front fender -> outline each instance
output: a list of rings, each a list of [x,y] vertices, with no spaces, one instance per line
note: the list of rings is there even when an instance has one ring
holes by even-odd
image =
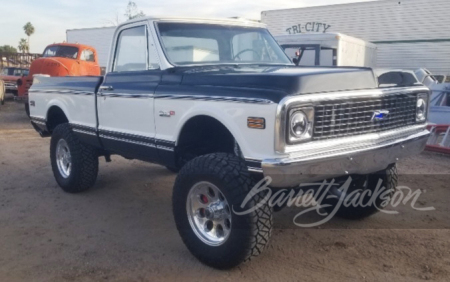
[[[178,142],[183,128],[189,120],[197,116],[207,116],[215,119],[227,128],[233,136],[239,145],[242,152],[246,158],[259,159],[267,158],[267,156],[275,156],[274,145],[275,120],[277,104],[264,104],[244,103],[224,101],[205,101],[191,100],[169,99],[156,99],[155,104],[156,138]],[[265,119],[266,123],[266,129],[251,129],[247,127],[247,117],[261,117]],[[160,116],[160,112],[173,112],[174,116]]]

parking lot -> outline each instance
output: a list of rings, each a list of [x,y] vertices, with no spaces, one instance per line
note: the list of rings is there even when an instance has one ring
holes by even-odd
[[[0,281],[146,281],[171,280],[216,281],[252,280],[271,281],[450,281],[450,157],[425,152],[420,156],[400,161],[400,184],[423,192],[415,207],[435,207],[434,211],[416,211],[409,204],[397,206],[395,215],[380,213],[363,221],[353,221],[334,219],[322,226],[306,229],[295,226],[292,221],[299,208],[288,208],[274,215],[275,227],[269,248],[258,258],[230,271],[219,271],[204,266],[190,254],[181,241],[172,218],[171,190],[176,175],[159,166],[113,156],[111,164],[100,160],[100,171],[96,186],[85,193],[74,195],[64,193],[56,184],[51,170],[49,156],[49,139],[43,139],[33,130],[21,104],[15,103],[9,98],[0,110]],[[319,215],[310,215],[310,221]]]

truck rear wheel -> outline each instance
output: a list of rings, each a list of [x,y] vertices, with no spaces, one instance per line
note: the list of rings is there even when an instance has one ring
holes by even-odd
[[[69,124],[61,124],[54,129],[51,140],[50,153],[52,168],[55,178],[60,187],[66,192],[71,193],[77,193],[82,192],[93,186],[95,184],[98,173],[98,155],[94,149],[86,145],[81,143],[72,131]]]
[[[228,269],[236,266],[262,253],[268,244],[272,229],[272,211],[267,203],[244,215],[238,215],[233,211],[243,211],[256,206],[263,195],[256,195],[241,209],[241,205],[252,188],[254,183],[244,162],[235,155],[222,153],[199,156],[186,164],[179,173],[173,191],[173,211],[177,228],[185,244],[192,254],[205,264],[218,269]]]
[[[328,213],[332,213],[335,209],[340,199],[342,199],[342,205],[337,209],[336,216],[348,219],[362,219],[370,216],[378,212],[385,207],[384,204],[389,204],[396,189],[398,181],[398,175],[396,166],[394,165],[385,170],[369,175],[354,177],[352,182],[346,193],[340,191],[340,190],[332,188],[328,193],[332,196],[325,199],[322,203],[330,206],[324,208]],[[358,204],[345,205],[345,203],[352,203],[357,202]],[[360,197],[357,199],[353,199],[356,197]]]

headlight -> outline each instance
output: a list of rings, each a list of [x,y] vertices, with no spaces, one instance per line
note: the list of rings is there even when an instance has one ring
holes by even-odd
[[[312,137],[313,129],[314,113],[314,109],[311,107],[306,107],[304,108],[294,109],[290,111],[289,125],[288,143],[293,144],[302,142],[310,140]]]
[[[292,117],[291,118],[291,132],[293,136],[299,138],[307,131],[308,127],[308,120],[306,116],[302,111],[297,111],[299,112],[294,113]]]
[[[427,95],[419,95],[417,99],[416,116],[416,121],[419,122],[426,121],[427,117],[428,103],[427,105],[428,97]]]

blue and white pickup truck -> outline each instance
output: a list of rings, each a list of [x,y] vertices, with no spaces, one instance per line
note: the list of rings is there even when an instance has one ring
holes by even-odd
[[[273,206],[261,200],[265,193],[255,195],[243,205],[245,198],[257,182],[265,177],[271,189],[295,189],[300,185],[334,178],[338,182],[350,176],[355,180],[351,190],[374,190],[381,178],[386,189],[395,189],[397,176],[395,164],[399,159],[419,153],[424,149],[429,133],[426,129],[429,90],[415,80],[382,88],[372,68],[295,67],[265,27],[261,23],[238,20],[223,20],[142,18],[122,24],[117,28],[110,54],[110,61],[105,77],[35,77],[29,99],[32,126],[44,137],[51,136],[50,154],[53,172],[57,182],[67,193],[83,192],[95,184],[98,172],[98,158],[103,155],[109,162],[111,154],[160,164],[178,173],[173,192],[173,211],[178,231],[189,250],[202,262],[216,268],[231,268],[260,254],[267,245],[271,234]],[[349,218],[364,218],[378,211],[381,198],[363,207],[340,207],[337,215]],[[330,208],[349,194],[330,189]]]

